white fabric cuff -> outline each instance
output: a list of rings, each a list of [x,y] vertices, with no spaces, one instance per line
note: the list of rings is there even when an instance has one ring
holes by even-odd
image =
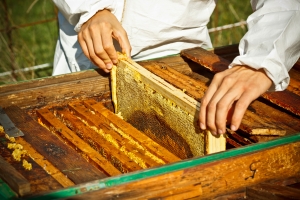
[[[249,17],[247,21],[249,30],[242,39],[239,46],[240,56],[235,58],[229,67],[232,67],[236,65],[246,65],[256,69],[264,69],[268,77],[273,81],[273,85],[268,91],[281,91],[287,88],[290,80],[288,72],[297,61],[300,56],[300,28],[299,24],[300,18],[300,13],[299,9],[300,5],[299,1],[290,1],[290,6],[282,6],[278,0],[273,1],[269,0],[260,5],[261,7]]]

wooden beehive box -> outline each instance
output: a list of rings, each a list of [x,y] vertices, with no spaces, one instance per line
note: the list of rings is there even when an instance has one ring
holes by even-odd
[[[297,65],[291,72],[292,81],[290,87],[284,94],[290,98],[279,98],[274,93],[266,94],[258,100],[252,103],[246,113],[241,126],[237,132],[228,131],[226,139],[226,152],[203,156],[204,152],[209,150],[204,146],[196,147],[200,142],[186,139],[191,133],[177,129],[171,124],[167,130],[165,125],[169,124],[164,116],[174,114],[145,103],[141,107],[149,107],[156,112],[150,118],[147,110],[141,110],[126,114],[120,100],[114,107],[111,98],[111,84],[109,76],[93,70],[10,85],[0,87],[0,104],[18,128],[24,132],[24,137],[18,137],[15,142],[10,141],[1,133],[1,166],[8,166],[12,171],[0,167],[2,176],[0,195],[4,198],[19,196],[23,198],[36,199],[71,198],[91,199],[96,198],[110,199],[114,198],[127,199],[170,198],[181,199],[202,197],[207,199],[228,194],[240,197],[255,194],[258,188],[248,187],[259,183],[278,184],[282,191],[291,189],[285,185],[296,186],[299,181],[299,156],[300,136],[296,133],[300,131],[299,107],[297,101],[299,94],[296,89],[299,85],[299,69]],[[197,105],[214,73],[222,69],[227,63],[215,55],[201,50],[194,49],[183,51],[181,55],[138,63],[153,73],[153,80],[140,71],[131,77],[138,82],[148,82],[142,85],[150,94],[157,93],[167,95],[165,98],[175,107],[188,108],[184,111],[192,116],[190,121],[194,124],[197,109],[191,105]],[[28,171],[22,166],[22,162],[15,161],[12,156],[13,149],[7,148],[8,143],[20,143],[27,152],[22,158],[32,164],[32,170]],[[229,60],[236,54],[236,48],[227,47],[217,51]],[[9,174],[14,171],[20,179],[3,175],[3,170]],[[146,94],[135,94],[132,98],[140,99]],[[165,87],[172,88],[171,92],[159,90]],[[184,57],[197,61],[208,70]],[[205,133],[198,133],[195,137],[204,137]],[[122,61],[119,67],[128,65]],[[115,107],[119,116],[113,113]],[[278,105],[271,104],[270,100],[277,103]],[[191,103],[182,102],[183,98]],[[245,187],[249,188],[247,195]],[[158,134],[154,132],[163,130]],[[138,101],[132,101],[133,105]]]

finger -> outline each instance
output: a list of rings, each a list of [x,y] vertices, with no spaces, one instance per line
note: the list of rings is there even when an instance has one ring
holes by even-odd
[[[94,57],[95,62],[97,60],[98,62],[95,63],[99,64],[100,63],[100,59],[102,64],[103,62],[104,68],[102,65],[101,68],[104,69],[111,70],[112,66],[112,62],[109,56],[104,48],[103,43],[104,40],[100,34],[102,31],[98,30],[102,27],[95,26],[88,29],[91,36],[91,39],[94,51],[95,59]],[[106,34],[111,35],[110,33],[106,33]]]
[[[86,34],[83,34],[84,39],[89,53],[89,57],[92,62],[97,66],[102,69],[106,72],[109,72],[109,70],[107,70],[105,63],[95,54],[94,45],[92,39],[88,36],[86,35],[90,35],[88,33],[84,32]]]
[[[217,118],[217,113],[219,113],[223,114],[228,112],[229,106],[233,103],[230,98],[223,99],[226,95],[231,89],[235,84],[236,80],[232,78],[226,73],[222,73],[223,74],[217,74],[214,78],[215,82],[217,83],[212,82],[214,91],[210,90],[209,92],[213,92],[213,94],[208,95],[212,95],[210,101],[207,106],[206,112],[206,125],[209,130],[213,133],[217,133],[221,134],[226,131],[225,130],[226,120],[226,115],[223,119],[222,124],[221,126],[219,120],[219,125],[218,127],[216,122]]]
[[[79,33],[78,36],[78,41],[80,45],[85,56],[90,60],[89,52],[85,41],[83,38],[82,33]]]
[[[239,99],[236,103],[234,109],[232,116],[230,129],[233,131],[236,131],[239,127],[241,123],[243,117],[248,107],[253,100],[257,98],[257,97],[253,95],[253,92],[245,92]]]
[[[199,116],[199,121],[200,127],[203,131],[204,130],[208,127],[206,127],[206,123],[207,107],[213,95],[217,89],[218,88],[218,84],[214,82],[214,79],[209,87],[206,91],[204,95],[201,100]]]
[[[227,93],[226,92],[222,98],[221,98],[217,104],[216,108],[215,119],[215,123],[216,129],[218,134],[224,134],[226,131],[226,124],[228,115],[230,108],[232,111],[232,107],[234,103],[235,105],[236,100],[239,99],[242,92],[242,88],[237,86],[229,89]]]
[[[106,32],[107,31],[102,31],[102,36],[101,34],[102,40],[102,42],[104,50],[108,56],[111,62],[111,63],[116,64],[117,62],[118,57],[113,42],[112,33],[108,31]]]
[[[131,49],[132,49],[126,32],[122,27],[122,29],[118,31],[116,29],[113,33],[113,36],[119,43],[122,50],[122,53],[124,53],[129,57],[131,57]]]

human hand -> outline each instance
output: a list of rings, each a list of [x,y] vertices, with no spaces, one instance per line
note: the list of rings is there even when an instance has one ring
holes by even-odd
[[[258,70],[245,66],[236,66],[216,74],[201,101],[199,119],[201,129],[209,129],[213,135],[222,134],[226,133],[226,122],[231,123],[231,130],[236,131],[240,125],[244,114],[251,102],[257,98],[271,87],[272,83],[271,79],[267,76],[263,70]]]
[[[131,48],[126,32],[119,21],[117,19],[109,10],[102,10],[98,12],[86,22],[82,26],[80,31],[78,34],[78,40],[84,53],[93,63],[106,72],[110,72],[112,65],[117,63],[118,59],[117,53],[114,47],[113,42],[113,38],[117,40],[119,43],[123,53],[126,53],[127,56],[130,56]]]

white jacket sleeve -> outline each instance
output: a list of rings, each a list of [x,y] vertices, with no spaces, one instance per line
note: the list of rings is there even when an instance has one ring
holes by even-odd
[[[283,91],[288,85],[290,80],[288,72],[296,62],[300,55],[300,0],[252,0],[251,2],[254,13],[248,17],[247,21],[248,25],[248,31],[242,39],[241,39],[239,47],[240,55],[234,59],[230,67],[237,65],[247,65],[256,69],[264,69],[269,78],[273,81],[273,86],[268,90]]]
[[[71,0],[53,0],[53,1],[60,11],[71,25],[75,26],[75,30],[77,33],[80,29],[83,23],[84,23],[89,19],[97,12],[100,10],[107,9],[111,11],[117,18],[120,22],[121,21],[123,10],[124,4],[124,0],[75,0],[77,1]]]

